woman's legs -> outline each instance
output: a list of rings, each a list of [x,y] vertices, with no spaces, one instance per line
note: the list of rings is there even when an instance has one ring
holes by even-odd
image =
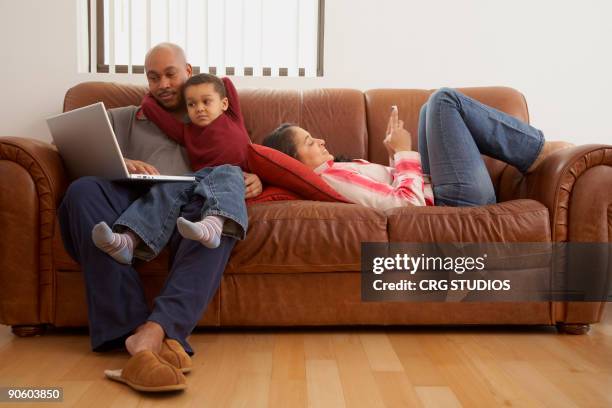
[[[419,127],[419,149],[427,152],[427,164],[433,187],[435,201],[436,205],[455,206],[478,206],[492,204],[496,202],[495,192],[489,175],[477,145],[458,111],[442,105],[442,96],[438,90],[430,98],[421,111]],[[422,166],[425,173],[425,166],[422,158]]]
[[[538,156],[544,144],[544,137],[541,131],[529,125],[510,115],[483,104],[455,90],[447,88],[442,88],[433,94],[430,99],[433,104],[439,107],[438,116],[455,116],[455,112],[461,115],[464,123],[458,127],[468,129],[481,153],[507,163],[515,167],[521,172],[525,173]],[[449,123],[446,129],[452,129],[453,124]]]
[[[481,153],[506,162],[518,168],[521,172],[526,172],[538,156],[544,143],[542,132],[504,113],[480,103],[452,89],[443,88],[433,93],[428,102],[426,110],[426,136],[428,159],[436,201],[445,205],[456,206],[484,205],[496,202],[494,190],[488,172],[480,155]]]

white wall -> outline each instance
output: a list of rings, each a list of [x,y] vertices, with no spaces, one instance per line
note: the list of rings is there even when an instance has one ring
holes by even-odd
[[[543,130],[550,139],[561,139],[581,143],[612,143],[612,98],[612,55],[610,51],[612,4],[611,0],[426,0],[326,0],[325,78],[235,78],[238,87],[308,88],[325,87],[346,87],[364,89],[382,87],[423,88],[500,85],[513,87],[525,93],[530,109],[532,123]],[[77,74],[76,0],[0,0],[0,85],[5,97],[0,112],[0,136],[15,135],[50,140],[43,118],[61,111],[64,93],[70,86],[86,80],[110,80],[145,84],[144,76]]]

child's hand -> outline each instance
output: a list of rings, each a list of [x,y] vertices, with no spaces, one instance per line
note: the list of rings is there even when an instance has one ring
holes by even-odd
[[[391,156],[395,153],[402,151],[411,151],[412,149],[411,134],[404,127],[404,122],[399,119],[397,109],[393,109],[390,116],[387,128],[387,136],[383,142],[388,151]]]
[[[124,159],[124,160],[129,173],[132,174],[139,174],[158,175],[160,174],[158,170],[153,166],[147,163],[141,161],[128,159]]]
[[[262,193],[262,185],[261,181],[257,175],[255,174],[243,172],[244,179],[245,185],[245,198],[247,199],[255,197]]]

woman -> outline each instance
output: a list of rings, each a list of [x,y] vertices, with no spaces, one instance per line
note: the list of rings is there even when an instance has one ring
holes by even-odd
[[[432,94],[420,112],[418,128],[419,153],[411,151],[411,135],[404,127],[396,109],[392,110],[387,129],[387,137],[383,143],[389,153],[390,167],[359,160],[347,162],[334,162],[334,157],[325,149],[325,140],[313,138],[306,130],[292,124],[283,124],[264,140],[264,145],[281,151],[299,160],[321,176],[328,184],[351,202],[382,210],[399,206],[422,205],[469,206],[478,206],[496,203],[495,190],[481,154],[495,158],[514,166],[523,173],[531,172],[554,150],[571,146],[565,142],[545,142],[541,131],[509,115],[485,105],[453,89],[442,88]]]

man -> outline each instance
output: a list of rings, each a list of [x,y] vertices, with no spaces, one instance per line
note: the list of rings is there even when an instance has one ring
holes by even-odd
[[[58,211],[63,240],[67,251],[82,267],[86,286],[91,342],[93,351],[103,351],[123,345],[132,356],[123,369],[105,373],[111,378],[124,382],[136,389],[147,391],[166,391],[186,388],[183,373],[192,369],[189,354],[194,354],[186,340],[217,290],[225,267],[235,242],[233,238],[223,237],[218,248],[210,250],[196,241],[184,239],[175,231],[170,244],[171,258],[170,272],[161,293],[154,299],[153,309],[149,311],[138,274],[132,266],[120,264],[96,247],[90,236],[94,225],[102,221],[110,225],[131,203],[146,191],[146,187],[133,184],[111,182],[100,178],[84,177],[71,184]],[[109,110],[109,116],[131,173],[180,175],[191,171],[184,149],[162,133],[156,125],[147,119],[139,108],[133,106]],[[184,52],[179,46],[167,42],[156,46],[147,53],[145,60],[145,70],[151,94],[160,105],[182,121],[186,114],[181,87],[192,74],[192,66],[187,63]],[[263,189],[257,175],[245,173],[246,198],[255,197]],[[188,219],[199,217],[202,201],[195,198],[183,210],[182,216]]]

